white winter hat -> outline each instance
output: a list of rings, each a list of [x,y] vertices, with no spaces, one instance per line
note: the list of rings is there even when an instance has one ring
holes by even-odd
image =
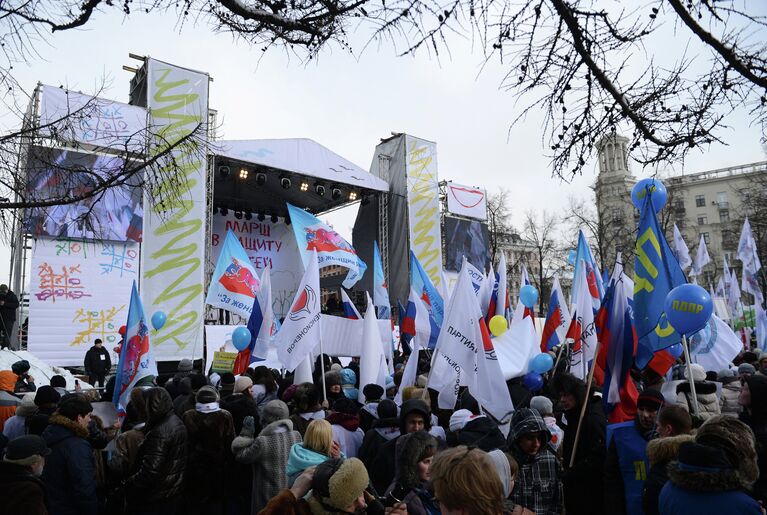
[[[694,383],[695,382],[705,381],[706,377],[706,373],[704,368],[698,364],[691,364],[689,368],[685,367],[684,371],[684,375],[685,379],[689,380],[689,376],[688,373],[691,368]]]

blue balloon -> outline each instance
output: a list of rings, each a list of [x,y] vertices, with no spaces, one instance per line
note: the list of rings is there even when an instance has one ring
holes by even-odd
[[[152,325],[155,330],[159,330],[165,325],[167,318],[166,314],[162,311],[157,311],[152,314],[151,321]]]
[[[684,284],[671,290],[666,297],[664,308],[667,320],[679,334],[690,335],[704,328],[712,316],[713,308],[713,302],[708,292],[700,286],[692,284]]]
[[[543,386],[544,382],[542,377],[539,373],[530,372],[523,377],[523,384],[526,388],[532,392],[539,391]]]
[[[651,200],[656,213],[657,213],[665,206],[667,199],[667,192],[666,188],[659,179],[646,178],[641,180],[636,183],[632,191],[631,196],[633,204],[637,209],[641,211],[646,195],[651,193]]]
[[[529,366],[529,371],[539,374],[543,374],[549,371],[554,365],[554,361],[552,357],[547,353],[541,353],[536,356],[530,361]]]
[[[530,285],[524,285],[520,290],[520,300],[524,306],[530,308],[534,307],[538,299],[538,291],[534,286]]]
[[[246,349],[249,345],[251,341],[251,334],[247,327],[243,326],[239,326],[233,331],[232,336],[232,343],[238,351],[242,351]]]

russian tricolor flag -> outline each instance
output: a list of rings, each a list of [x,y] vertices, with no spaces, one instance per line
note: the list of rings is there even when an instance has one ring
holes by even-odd
[[[345,318],[350,319],[356,320],[361,319],[361,315],[343,288],[341,290],[342,302],[342,306]]]
[[[546,318],[542,333],[541,346],[541,352],[546,352],[559,345],[564,343],[570,319],[570,314],[566,304],[564,298],[558,279],[555,277],[548,306]]]

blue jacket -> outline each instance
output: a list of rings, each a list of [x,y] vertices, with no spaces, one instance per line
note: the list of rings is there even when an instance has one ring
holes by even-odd
[[[635,420],[609,425],[607,429],[608,450],[605,469],[605,487],[607,491],[605,498],[605,512],[615,514],[644,515],[642,504],[644,485],[649,467],[646,450],[647,442],[645,435],[641,434]]]
[[[329,457],[321,453],[306,448],[303,443],[296,443],[291,447],[286,467],[286,473],[288,477],[288,485],[291,486],[295,480],[303,471],[326,461]],[[345,459],[347,457],[341,452],[341,457]]]
[[[659,500],[659,514],[664,515],[719,515],[723,514],[758,515],[762,514],[759,504],[745,493],[737,490],[733,490],[718,492],[697,491],[680,488],[669,481],[662,489]]]
[[[46,487],[49,505],[49,514],[54,515],[96,515],[98,510],[96,488],[96,468],[92,449],[87,439],[88,431],[69,419],[57,414],[50,416],[50,423],[41,435],[52,452],[46,459],[42,480]]]

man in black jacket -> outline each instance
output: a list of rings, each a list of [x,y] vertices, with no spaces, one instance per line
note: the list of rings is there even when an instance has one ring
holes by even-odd
[[[173,411],[173,404],[169,393],[164,388],[154,387],[144,392],[147,420],[145,428],[146,438],[139,449],[134,468],[134,473],[125,481],[126,495],[128,502],[129,513],[140,515],[175,513],[181,496],[187,459],[187,431],[185,425]]]
[[[16,318],[16,312],[19,306],[19,301],[15,294],[10,290],[6,284],[0,284],[0,348],[7,348],[10,344],[10,339],[14,326]]]
[[[108,349],[104,348],[101,339],[95,339],[93,347],[87,351],[84,360],[85,373],[89,376],[89,383],[95,387],[98,380],[98,386],[103,387],[106,374],[111,370],[111,360]]]

